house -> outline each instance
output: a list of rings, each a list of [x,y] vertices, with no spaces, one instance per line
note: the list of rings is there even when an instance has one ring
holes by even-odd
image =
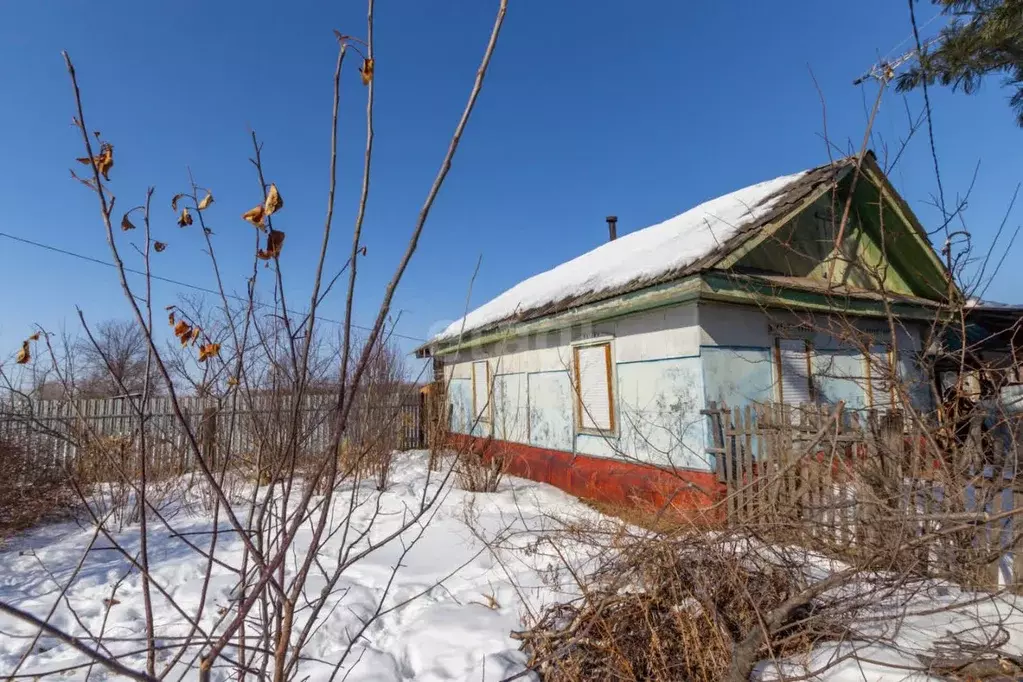
[[[939,385],[946,386],[962,376],[968,393],[996,407],[999,415],[1023,413],[1023,306],[1002,304],[970,298],[965,305],[961,325],[952,325],[945,336],[942,352],[934,364]]]
[[[872,152],[760,183],[709,201],[666,221],[612,240],[570,261],[529,278],[454,323],[417,350],[418,357],[433,359],[436,378],[444,383],[451,439],[507,457],[512,473],[549,482],[580,496],[619,502],[637,499],[685,507],[708,505],[720,491],[704,411],[712,402],[738,407],[760,403],[842,403],[850,409],[886,409],[905,400],[924,410],[933,408],[934,384],[920,361],[927,348],[932,323],[950,298],[959,295],[919,221],[888,181]]]

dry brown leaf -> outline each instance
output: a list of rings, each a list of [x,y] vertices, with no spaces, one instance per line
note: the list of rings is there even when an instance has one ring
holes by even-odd
[[[266,249],[259,249],[257,252],[257,258],[264,260],[269,260],[276,257],[279,257],[285,237],[284,231],[271,230],[268,236]]]
[[[189,212],[187,207],[182,209],[181,213],[177,222],[179,227],[185,227],[193,224],[193,219]]]
[[[214,204],[214,199],[211,193],[207,191],[207,193],[197,206],[198,210],[202,211],[209,207],[213,202]]]
[[[177,202],[186,194],[180,193],[173,196],[171,204],[173,211],[177,212]]]
[[[197,327],[192,327],[191,338],[191,343],[194,345],[198,340],[200,336],[201,332],[201,328]]]
[[[363,84],[368,85],[372,80],[374,73],[374,59],[364,59],[362,66],[360,68],[360,73]]]
[[[126,231],[136,229],[136,227],[130,220],[127,213],[125,213],[122,218],[121,225],[121,230]]]
[[[185,347],[192,339],[193,331],[193,327],[184,320],[179,320],[174,328],[174,333],[183,347]]]
[[[265,231],[264,222],[264,218],[265,214],[263,205],[259,205],[242,214],[242,218],[260,229]]]
[[[227,385],[230,387],[237,386],[239,385],[239,381],[237,378],[233,377],[229,377],[227,380]]]
[[[218,356],[220,349],[220,343],[209,343],[201,346],[200,345],[198,361],[201,362],[205,362],[208,358]]]
[[[25,340],[22,344],[21,348],[16,355],[15,362],[18,364],[27,364],[31,359],[31,355],[29,345],[29,341]]]
[[[103,175],[104,179],[109,181],[109,172],[112,168],[114,164],[113,155],[113,146],[108,143],[102,143],[99,154],[91,158],[87,157],[79,157],[75,160],[85,165],[91,165],[94,161],[97,171]]]
[[[153,244],[154,250],[159,253],[165,250],[168,244],[156,240]]]
[[[95,158],[97,170],[103,175],[104,179],[109,181],[109,172],[112,168],[114,164],[113,155],[113,145],[104,142],[101,146],[101,153]]]
[[[170,326],[175,326],[176,320],[175,313],[172,309],[169,313],[168,320]]]
[[[40,332],[37,332],[33,334],[27,339],[30,341],[38,341],[40,338]]]
[[[271,182],[264,205],[264,211],[267,216],[272,215],[283,207],[284,203],[275,184]]]

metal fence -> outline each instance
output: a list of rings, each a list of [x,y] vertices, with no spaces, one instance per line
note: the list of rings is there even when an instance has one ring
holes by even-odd
[[[75,460],[83,448],[104,439],[130,439],[137,444],[145,434],[147,460],[158,466],[186,469],[193,464],[192,438],[202,453],[214,459],[218,453],[249,453],[282,445],[282,440],[295,436],[299,456],[321,453],[330,446],[337,429],[336,395],[304,395],[297,407],[298,428],[290,427],[297,408],[291,395],[240,396],[224,400],[196,397],[180,397],[177,402],[188,428],[183,426],[169,397],[152,397],[144,407],[137,398],[19,401],[0,404],[0,440],[15,443],[40,467],[65,467]],[[373,441],[400,450],[422,447],[424,439],[419,403],[407,403],[390,405],[372,404],[355,407],[349,417],[344,438],[346,442],[362,443]]]

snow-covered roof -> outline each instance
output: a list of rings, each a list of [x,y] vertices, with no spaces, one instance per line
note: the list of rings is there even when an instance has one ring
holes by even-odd
[[[791,205],[794,189],[801,188],[800,198],[820,183],[807,180],[832,181],[837,170],[847,165],[847,159],[832,164],[759,183],[708,201],[665,221],[619,237],[554,268],[528,278],[450,325],[431,339],[430,343],[456,338],[462,334],[494,326],[499,323],[529,319],[649,286],[683,274],[686,269],[719,250],[740,233],[758,226],[782,205]]]
[[[986,300],[975,297],[970,297],[965,302],[964,307],[970,309],[984,309],[998,311],[1018,311],[1023,310],[1023,306],[1016,304],[1010,304]]]

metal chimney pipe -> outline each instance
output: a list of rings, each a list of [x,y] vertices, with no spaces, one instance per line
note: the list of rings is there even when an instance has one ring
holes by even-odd
[[[606,221],[608,226],[609,238],[610,242],[616,240],[617,236],[617,216],[612,215],[606,217]]]

